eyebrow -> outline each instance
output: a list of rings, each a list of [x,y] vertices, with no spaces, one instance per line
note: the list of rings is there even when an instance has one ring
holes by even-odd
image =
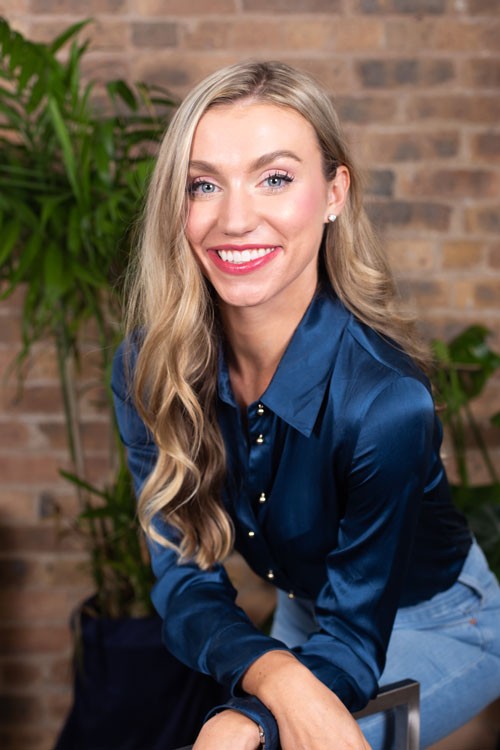
[[[275,160],[282,158],[288,158],[292,159],[298,163],[302,163],[302,161],[293,151],[285,150],[277,150],[258,157],[250,166],[250,171],[254,171],[263,168]],[[219,175],[220,173],[217,167],[209,162],[201,160],[193,160],[189,162],[189,168],[209,172],[215,175]]]

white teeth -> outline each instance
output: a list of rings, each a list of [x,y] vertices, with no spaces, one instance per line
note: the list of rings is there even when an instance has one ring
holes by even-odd
[[[217,252],[220,258],[225,262],[240,264],[266,256],[275,250],[275,248],[257,248],[259,249],[245,250],[241,251],[235,250],[218,250]]]

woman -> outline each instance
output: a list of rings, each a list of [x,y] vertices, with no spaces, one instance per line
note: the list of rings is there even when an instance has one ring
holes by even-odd
[[[421,681],[423,747],[449,733],[500,695],[500,592],[461,515],[453,508],[439,452],[442,434],[422,366],[426,355],[398,301],[390,273],[362,209],[360,182],[329,99],[310,78],[280,63],[250,63],[225,68],[203,81],[182,103],[163,140],[148,196],[142,240],[130,294],[129,345],[117,353],[113,377],[119,424],[138,492],[140,518],[150,540],[157,582],[152,598],[163,619],[166,645],[180,660],[230,686],[234,699],[217,709],[198,735],[195,750],[253,750],[257,747],[316,750],[335,749],[377,750],[388,745],[382,716],[356,723],[349,712],[360,709],[382,684],[411,676]],[[271,637],[258,631],[234,602],[235,593],[221,564],[235,545],[258,574],[278,586],[278,605]]]

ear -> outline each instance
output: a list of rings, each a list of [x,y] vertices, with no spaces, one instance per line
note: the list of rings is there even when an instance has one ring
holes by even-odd
[[[327,211],[325,217],[325,223],[329,223],[330,219],[328,217],[332,215],[337,216],[341,213],[347,199],[350,183],[350,175],[348,169],[344,165],[340,165],[337,169],[335,177],[332,181],[328,183],[328,198]]]

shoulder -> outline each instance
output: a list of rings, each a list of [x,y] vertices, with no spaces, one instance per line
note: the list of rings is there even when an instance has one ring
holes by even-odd
[[[352,428],[361,426],[369,416],[377,419],[401,421],[409,419],[425,420],[429,425],[434,419],[435,411],[430,382],[425,374],[406,352],[402,351],[394,342],[385,338],[350,315],[337,356],[330,386],[330,394],[337,420]]]

